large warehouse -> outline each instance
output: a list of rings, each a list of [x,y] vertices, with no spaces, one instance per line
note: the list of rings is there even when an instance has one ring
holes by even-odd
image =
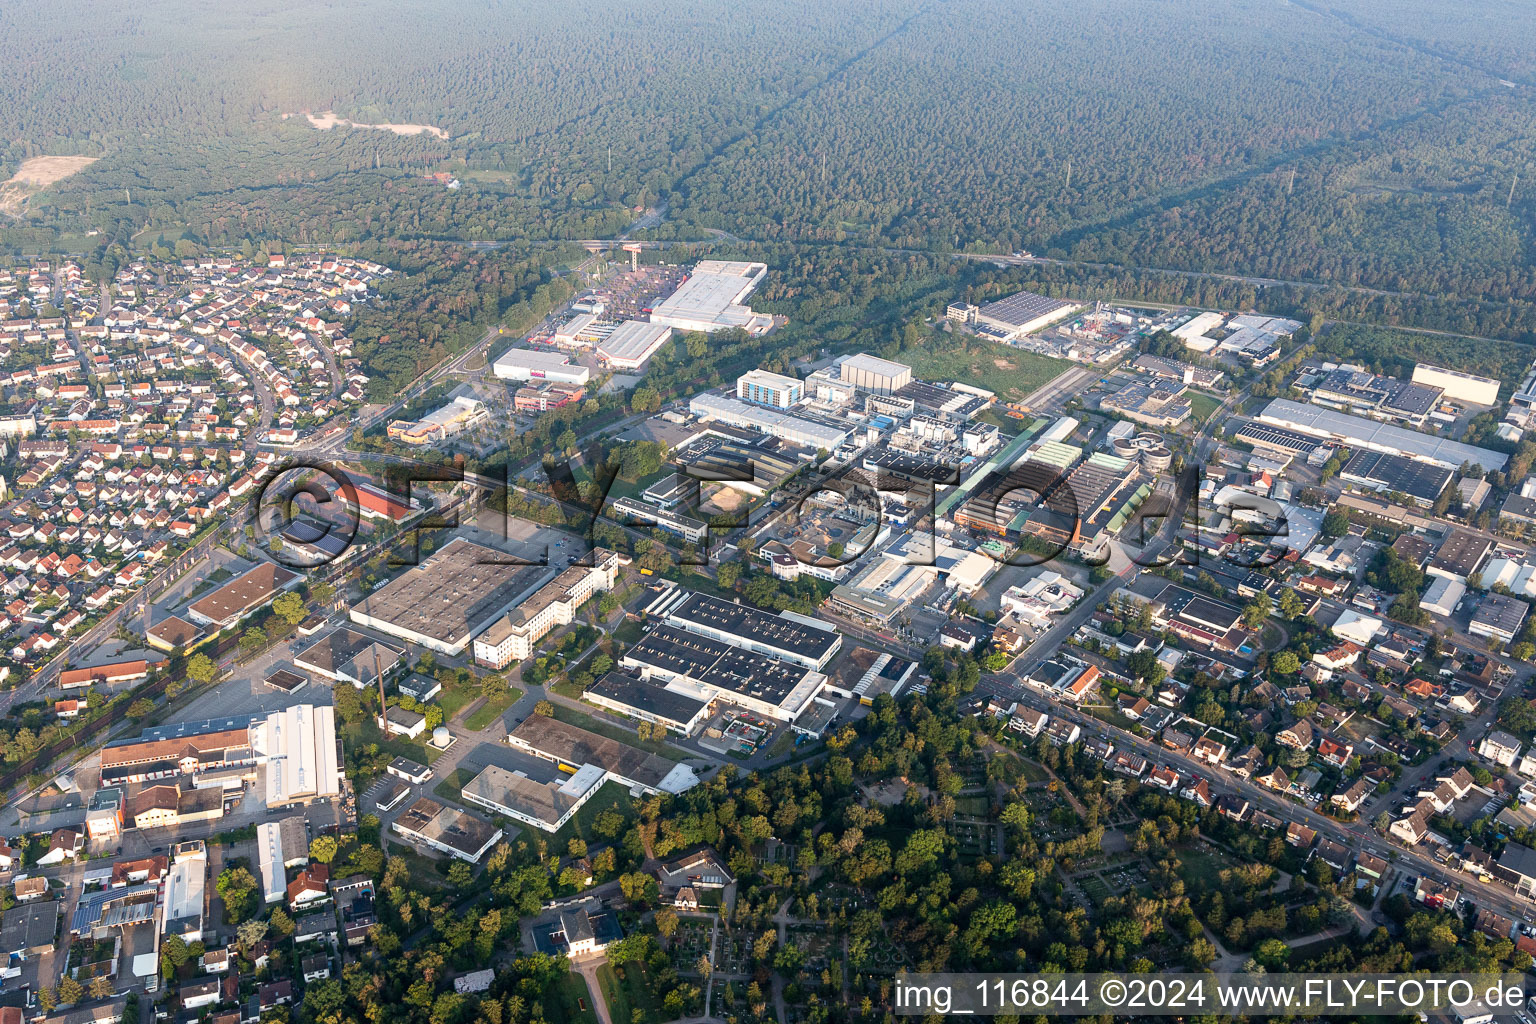
[[[729,602],[701,593],[690,593],[686,598],[666,612],[666,619],[672,625],[719,640],[732,646],[797,664],[814,671],[822,671],[841,645],[841,636],[829,625],[800,617],[776,616],[747,605]]]
[[[596,353],[607,365],[619,369],[638,369],[644,366],[659,349],[671,338],[672,328],[663,324],[629,320],[621,324],[611,333],[597,344]]]
[[[697,264],[690,275],[671,296],[656,305],[650,313],[650,323],[687,331],[713,332],[738,327],[754,335],[766,333],[772,326],[772,316],[754,312],[744,304],[746,297],[758,286],[768,270],[764,263],[706,260]]]
[[[1080,304],[1065,300],[1051,298],[1027,291],[1022,291],[1014,295],[980,306],[973,319],[978,326],[989,327],[1002,336],[1002,340],[1012,341],[1039,330],[1081,308]]]
[[[808,709],[827,681],[824,674],[688,630],[661,624],[624,653],[620,665],[674,693],[706,705],[720,699],[779,721],[793,722]],[[681,721],[692,722],[692,714]]]
[[[1415,366],[1412,377],[1413,382],[1443,389],[1445,397],[1473,404],[1489,406],[1498,404],[1500,381],[1426,363],[1420,363]]]
[[[783,413],[765,407],[750,405],[735,398],[710,392],[695,396],[690,402],[689,411],[701,420],[722,422],[729,425],[754,429],[793,444],[832,451],[842,445],[850,435],[850,431],[804,418]]]
[[[1361,487],[1381,492],[1405,494],[1422,507],[1431,507],[1455,476],[1452,470],[1444,466],[1371,450],[1356,451],[1340,471],[1340,478]]]
[[[502,379],[518,381],[534,380],[583,385],[590,380],[590,372],[587,367],[572,363],[562,353],[515,348],[506,352],[493,363],[494,376]]]
[[[1317,406],[1276,398],[1268,404],[1258,418],[1262,422],[1311,436],[1340,442],[1352,448],[1360,448],[1397,455],[1454,469],[1469,461],[1481,465],[1487,472],[1502,470],[1508,459],[1504,454],[1453,440],[1445,439]]]
[[[910,366],[864,353],[859,353],[845,359],[838,365],[839,379],[863,391],[881,395],[889,395],[910,383],[912,379],[912,371]]]
[[[543,583],[549,572],[546,567],[507,563],[504,553],[458,537],[418,566],[350,608],[351,620],[451,657],[462,653],[479,634],[506,611],[520,603]]]
[[[251,727],[252,745],[259,758],[265,762],[265,800],[269,808],[340,796],[342,772],[332,705],[304,704],[271,713]]]
[[[195,624],[221,629],[230,626],[271,600],[282,590],[297,583],[300,578],[298,574],[273,563],[261,563],[232,580],[189,607],[188,616]]]

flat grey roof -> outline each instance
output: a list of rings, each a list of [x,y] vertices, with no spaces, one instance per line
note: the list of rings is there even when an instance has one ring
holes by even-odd
[[[683,724],[692,721],[708,704],[704,701],[672,691],[654,682],[620,672],[610,672],[587,688],[587,693],[648,713],[664,720]]]
[[[1321,437],[1335,438],[1456,468],[1467,462],[1477,463],[1489,471],[1502,470],[1507,461],[1507,456],[1487,449],[1312,405],[1279,398],[1272,400],[1260,415],[1262,421]]]
[[[420,564],[353,607],[369,618],[405,629],[451,646],[462,646],[490,620],[535,586],[548,571],[545,567],[507,563],[508,556],[494,549],[458,538]]]

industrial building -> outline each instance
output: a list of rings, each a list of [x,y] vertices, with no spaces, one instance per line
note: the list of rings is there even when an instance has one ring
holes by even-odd
[[[802,666],[816,672],[822,671],[841,645],[841,636],[828,624],[787,613],[776,616],[744,604],[732,603],[701,593],[691,593],[664,613],[666,620],[671,625],[718,640],[732,646]]]
[[[705,421],[716,421],[733,426],[753,429],[788,442],[809,448],[833,451],[849,439],[850,430],[802,417],[747,403],[736,398],[707,391],[691,399],[689,409],[692,414]]]
[[[349,612],[352,621],[451,657],[462,653],[489,624],[531,594],[545,579],[548,569],[519,563],[509,564],[505,553],[457,537],[427,560],[353,606]]]
[[[1466,585],[1460,580],[1452,577],[1436,575],[1430,582],[1419,602],[1420,608],[1433,614],[1445,617],[1450,617],[1466,593]]]
[[[616,517],[650,524],[675,535],[690,543],[699,543],[707,537],[709,528],[707,523],[686,515],[626,496],[610,502],[609,508]]]
[[[760,283],[767,271],[765,263],[707,260],[699,263],[673,294],[652,308],[649,322],[685,331],[697,331],[708,333],[735,328],[744,330],[753,335],[762,335],[773,326],[771,315],[756,313],[744,304],[747,297]]]
[[[1425,568],[1426,573],[1458,580],[1464,583],[1477,573],[1478,568],[1493,545],[1492,541],[1476,533],[1460,529],[1453,529],[1445,537],[1436,553]]]
[[[1360,487],[1379,492],[1404,494],[1421,507],[1431,507],[1454,477],[1454,472],[1448,467],[1378,451],[1362,449],[1353,453],[1339,473],[1341,479]]]
[[[1509,595],[1490,593],[1482,599],[1472,617],[1467,632],[1476,636],[1496,638],[1507,643],[1513,642],[1518,635],[1530,609],[1527,603]]]
[[[201,841],[194,840],[177,844],[173,849],[172,862],[163,884],[160,930],[162,937],[176,935],[189,944],[202,940],[207,900],[206,891],[207,857],[205,846]]]
[[[1100,406],[1102,411],[1119,415],[1138,423],[1165,429],[1175,426],[1189,418],[1192,411],[1192,402],[1186,394],[1184,385],[1160,382],[1148,382],[1137,380],[1129,383],[1118,391],[1101,399]]]
[[[708,699],[683,692],[652,680],[619,672],[609,672],[586,689],[583,699],[629,717],[655,724],[684,736],[692,735],[707,717],[711,704]]]
[[[332,706],[303,704],[272,712],[252,727],[252,741],[257,757],[265,766],[265,803],[271,808],[339,797],[341,790],[342,770]]]
[[[549,760],[514,754],[517,760],[512,770],[493,764],[487,766],[461,788],[462,799],[495,814],[505,816],[547,832],[557,832],[600,789],[607,776],[603,769],[587,764],[569,773]]]
[[[605,364],[616,369],[641,369],[672,336],[672,328],[661,323],[630,320],[621,324],[596,344],[596,353]]]
[[[494,376],[503,379],[517,381],[545,381],[569,384],[584,385],[590,380],[590,371],[587,367],[573,363],[562,353],[514,348],[506,352],[493,363]]]
[[[294,666],[330,681],[348,683],[359,689],[376,687],[381,676],[386,680],[402,666],[403,651],[350,628],[339,626],[320,637],[308,647],[294,655]]]
[[[860,353],[843,359],[838,365],[839,380],[861,391],[879,395],[890,395],[912,382],[912,371],[910,366],[864,353]]]
[[[473,653],[478,664],[499,670],[514,662],[530,657],[537,643],[556,626],[569,624],[580,606],[596,594],[613,588],[618,570],[618,557],[613,551],[593,550],[593,565],[572,565],[490,626],[474,640]]]
[[[779,721],[792,722],[808,709],[827,679],[818,671],[770,657],[684,629],[661,624],[635,643],[620,659],[621,666],[680,695],[705,704],[723,700]]]
[[[420,797],[390,823],[393,830],[411,841],[472,864],[477,863],[502,835],[502,830],[470,813],[426,797]]]
[[[736,398],[749,404],[781,409],[787,409],[800,403],[804,397],[803,383],[796,378],[759,369],[741,375],[737,380]]]
[[[513,748],[553,762],[574,772],[588,765],[595,766],[613,780],[630,789],[652,794],[685,792],[700,781],[691,767],[543,715],[531,715],[509,733],[506,740]]]
[[[102,749],[100,757],[100,782],[104,786],[172,778],[178,775],[191,775],[202,770],[255,764],[257,757],[252,745],[249,718],[240,718],[210,722],[198,722],[145,731],[140,738],[112,743]]]
[[[1496,379],[1479,376],[1427,363],[1417,363],[1412,374],[1412,382],[1442,389],[1447,398],[1475,405],[1490,406],[1497,405],[1500,382]]]
[[[1310,436],[1343,443],[1352,449],[1361,448],[1393,454],[1454,469],[1468,462],[1476,463],[1489,472],[1502,470],[1508,459],[1504,454],[1456,441],[1426,434],[1317,406],[1277,398],[1270,401],[1258,418],[1261,422]]]
[[[273,599],[279,592],[295,584],[300,578],[298,574],[273,563],[264,562],[248,570],[189,607],[188,616],[194,623],[216,629],[227,628]]]
[[[1310,400],[1314,403],[1361,414],[1371,418],[1401,422],[1414,427],[1422,426],[1439,403],[1442,393],[1441,388],[1352,369],[1303,366],[1293,381],[1293,386],[1309,394]]]
[[[979,332],[1003,342],[1011,342],[1040,330],[1082,308],[1081,304],[1053,298],[1022,290],[1014,295],[979,306],[960,306],[961,316],[955,316],[956,306],[951,305],[949,317],[975,326]]]

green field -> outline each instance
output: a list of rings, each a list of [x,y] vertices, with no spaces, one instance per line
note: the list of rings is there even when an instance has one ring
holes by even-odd
[[[611,964],[606,963],[598,968],[597,977],[605,1000],[609,1008],[609,1016],[615,1022],[635,1022],[635,1010],[642,1012],[640,1020],[650,1024],[658,1020],[657,1012],[659,1007],[644,977],[645,969],[638,963],[632,963],[616,968]]]
[[[1220,399],[1199,391],[1191,391],[1189,395],[1192,407],[1192,421],[1197,424],[1203,424],[1219,407],[1221,403]]]
[[[545,1020],[550,1024],[596,1024],[597,1019],[592,998],[585,981],[579,974],[572,972],[563,976],[560,983],[544,992],[542,1000]]]
[[[576,815],[550,838],[550,849],[563,853],[570,839],[579,837],[592,844],[607,843],[611,840],[595,836],[591,830],[592,823],[603,811],[614,810],[629,821],[635,817],[635,803],[629,796],[628,790],[616,782],[610,781],[605,783],[593,797],[577,811]]]
[[[479,731],[493,725],[507,709],[523,696],[523,691],[516,687],[509,687],[505,693],[489,699],[480,707],[465,718],[463,723],[466,728],[472,731]]]
[[[1041,386],[1075,364],[971,336],[936,334],[897,354],[894,359],[911,366],[914,377],[930,381],[963,381],[995,392],[1004,401],[1019,401]]]

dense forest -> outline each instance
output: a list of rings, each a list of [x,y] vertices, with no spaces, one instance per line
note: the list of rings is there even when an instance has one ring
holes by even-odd
[[[1297,3],[1094,0],[1069,6],[966,0],[914,5],[778,0],[747,6],[709,0],[680,9],[651,0],[560,8],[520,0],[430,1],[380,13],[373,0],[350,0],[280,9],[158,0],[130,6],[86,0],[43,20],[0,8],[0,181],[33,155],[88,155],[101,159],[32,199],[21,218],[0,220],[0,249],[79,251],[184,238],[202,244],[571,239],[618,234],[646,207],[666,210],[655,237],[880,247],[936,253],[1030,250],[1079,263],[1078,278],[1134,277],[1133,292],[1207,288],[1158,280],[1165,271],[1278,279],[1330,314],[1516,338],[1532,330],[1536,169],[1530,99],[1536,8],[1510,0],[1488,0],[1463,16],[1424,0],[1349,0]],[[356,126],[317,131],[302,115],[326,110],[359,123],[430,126],[414,136]],[[460,179],[456,190],[426,176],[440,172]]]

